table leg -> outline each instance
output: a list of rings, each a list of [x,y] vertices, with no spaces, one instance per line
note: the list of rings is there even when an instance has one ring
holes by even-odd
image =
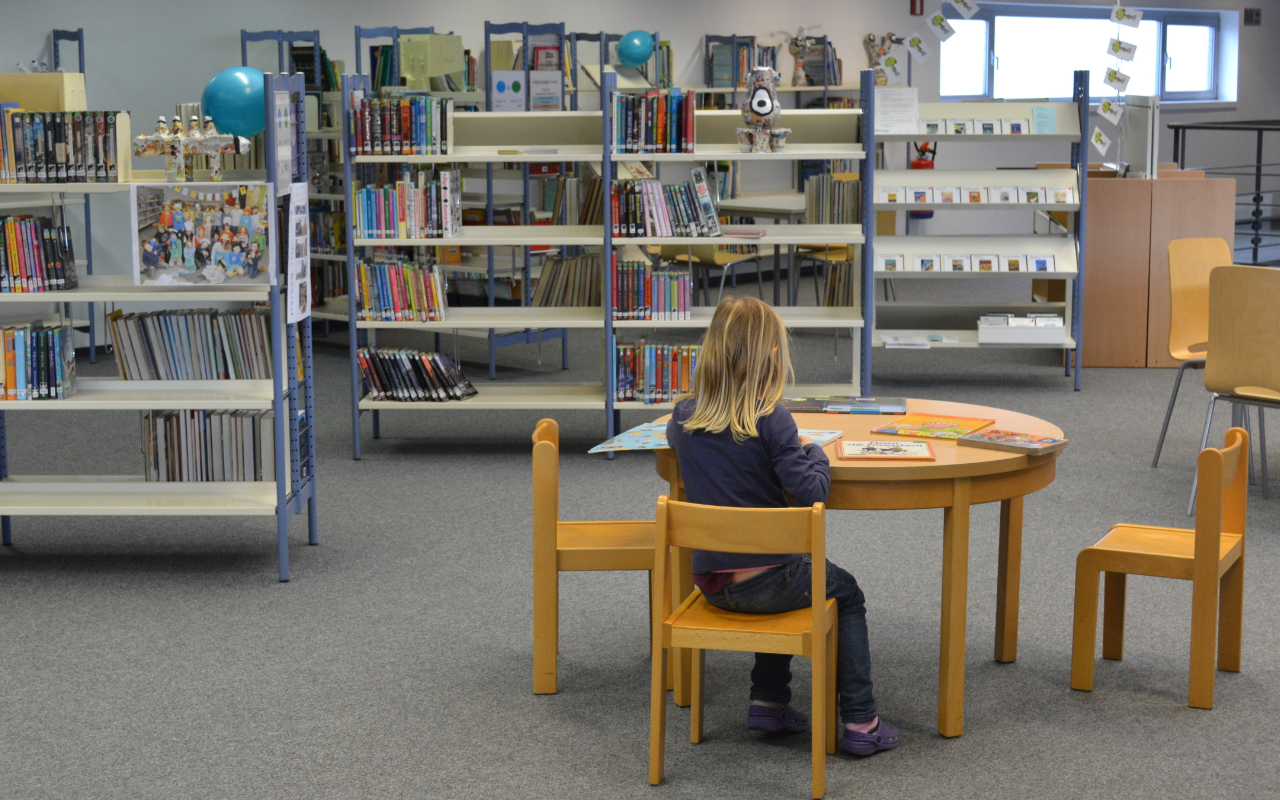
[[[675,705],[686,708],[690,705],[692,688],[691,679],[692,663],[691,650],[683,648],[669,648],[669,673],[672,677],[673,698]],[[692,549],[673,547],[671,559],[672,579],[671,584],[673,609],[678,608],[694,589],[691,570]]]
[[[969,525],[970,515],[970,483],[968,478],[955,479],[952,507],[944,509],[944,535],[943,546],[938,713],[938,732],[945,737],[961,736],[963,730],[964,674]]]
[[[1004,663],[1016,661],[1017,648],[1023,509],[1023,497],[1019,496],[1001,502],[999,545],[995,647],[995,660]]]

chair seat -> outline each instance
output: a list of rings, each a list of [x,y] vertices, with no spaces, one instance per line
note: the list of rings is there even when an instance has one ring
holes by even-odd
[[[741,262],[760,258],[758,253],[732,253],[717,250],[712,255],[711,260],[695,255],[692,259],[686,254],[669,257],[667,260],[683,263],[687,263],[693,266],[708,268],[719,268],[728,266]]]
[[[1245,398],[1274,402],[1280,402],[1280,393],[1263,387],[1245,386],[1235,387],[1235,390],[1230,394]]]
[[[557,569],[562,571],[629,570],[649,570],[653,566],[655,534],[655,523],[651,521],[559,521],[557,525]]]
[[[757,614],[725,611],[710,604],[700,591],[695,591],[685,603],[671,615],[664,627],[665,638],[664,647],[690,648],[788,654],[812,657],[812,610],[808,607],[778,614]],[[828,599],[826,607],[825,627],[820,636],[836,623],[836,600]]]
[[[1206,349],[1202,349],[1194,351],[1185,347],[1170,347],[1170,353],[1171,357],[1180,362],[1191,360],[1198,360],[1202,361],[1206,360],[1208,354]],[[1201,364],[1196,368],[1202,368]]]
[[[1089,558],[1103,570],[1134,574],[1191,580],[1194,557],[1195,531],[1188,529],[1130,525],[1117,525],[1095,545],[1081,552],[1081,558]],[[1220,537],[1219,577],[1239,558],[1242,535],[1223,532]]]

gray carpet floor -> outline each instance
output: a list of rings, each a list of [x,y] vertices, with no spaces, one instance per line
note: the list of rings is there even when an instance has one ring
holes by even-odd
[[[761,736],[744,730],[749,655],[709,653],[706,741],[688,745],[686,709],[669,713],[667,783],[647,786],[648,684],[645,578],[639,573],[572,574],[562,577],[560,695],[534,696],[531,690],[529,437],[540,413],[386,412],[376,442],[366,417],[363,461],[352,461],[345,349],[338,327],[316,354],[320,547],[307,547],[303,520],[292,523],[293,582],[276,582],[274,527],[270,519],[15,518],[15,545],[0,554],[0,798],[690,798],[807,797],[808,739]],[[1188,376],[1158,471],[1148,466],[1173,373],[1165,370],[1088,370],[1077,394],[1049,352],[878,351],[874,359],[878,393],[975,402],[1034,414],[1058,423],[1072,439],[1055,483],[1026,502],[1019,661],[1003,666],[992,661],[998,507],[975,508],[971,536],[965,735],[949,741],[935,734],[942,513],[830,513],[829,557],[856,574],[867,596],[877,700],[884,715],[903,729],[902,747],[868,759],[830,758],[829,798],[1273,797],[1280,794],[1280,645],[1275,610],[1280,602],[1280,502],[1251,491],[1243,672],[1218,675],[1214,711],[1186,707],[1190,586],[1176,581],[1131,580],[1125,661],[1100,661],[1092,694],[1068,689],[1074,557],[1116,522],[1182,525],[1206,399],[1198,377]],[[136,413],[8,413],[9,467],[14,474],[108,474],[140,471]],[[562,513],[567,518],[649,518],[662,485],[644,454],[624,454],[612,462],[584,453],[604,432],[600,413],[556,413],[563,430]],[[504,349],[498,358],[504,380],[591,380],[599,373],[599,342],[574,334],[572,371],[560,371],[558,343]],[[852,343],[803,332],[793,348],[800,382],[847,380]],[[484,391],[483,344],[465,339],[456,345],[468,373]],[[796,659],[796,704],[808,704],[809,663]],[[653,417],[642,409],[625,412],[627,426]],[[1222,413],[1212,435],[1220,443],[1227,415]]]

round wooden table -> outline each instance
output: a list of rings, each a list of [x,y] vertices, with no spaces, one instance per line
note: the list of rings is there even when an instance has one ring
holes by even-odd
[[[841,461],[837,458],[835,442],[823,448],[831,463],[831,486],[827,508],[857,510],[944,509],[938,715],[938,732],[946,738],[963,733],[963,694],[970,507],[975,504],[1001,502],[995,643],[995,659],[1002,663],[1016,660],[1023,497],[1052,483],[1058,453],[1034,456],[957,445],[954,441],[930,440],[937,460],[930,462]],[[993,428],[1063,439],[1062,430],[1044,420],[1007,410],[959,403],[908,399],[906,412],[994,419]],[[846,440],[881,440],[899,438],[870,432],[894,416],[801,413],[795,415],[799,428],[842,430]],[[673,574],[673,601],[680,603],[693,590],[688,552],[676,552]],[[670,484],[670,497],[684,499],[677,462],[671,450],[657,450],[657,473]],[[672,675],[678,705],[688,705],[688,651],[673,656]]]

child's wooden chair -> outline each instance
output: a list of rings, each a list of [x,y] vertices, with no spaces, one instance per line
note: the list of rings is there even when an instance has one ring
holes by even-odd
[[[1103,636],[1103,658],[1121,660],[1123,647],[1126,578],[1129,573],[1193,581],[1190,653],[1189,706],[1208,709],[1213,707],[1215,649],[1218,669],[1235,672],[1240,671],[1246,514],[1248,433],[1240,427],[1228,430],[1223,449],[1207,448],[1200,452],[1196,526],[1194,530],[1118,524],[1097,544],[1080,552],[1077,563],[1071,687],[1090,692],[1093,682],[1099,572],[1106,572]]]
[[[541,419],[533,435],[533,608],[534,694],[553,694],[557,691],[558,618],[558,573],[562,571],[652,570],[654,548],[654,521],[560,521],[559,514],[558,424],[553,419]],[[650,572],[650,592],[654,586]]]
[[[811,508],[747,509],[707,506],[671,501],[665,494],[658,499],[654,558],[653,629],[651,691],[650,784],[657,785],[664,779],[666,702],[664,672],[666,648],[689,648],[692,654],[691,743],[700,743],[703,731],[704,649],[791,654],[812,658],[812,796],[820,799],[825,791],[825,756],[836,751],[835,672],[837,601],[826,599],[825,508],[820,502]],[[697,589],[672,613],[669,548],[673,546],[725,552],[771,554],[811,553],[812,559],[811,608],[770,615],[727,612],[710,605]]]

